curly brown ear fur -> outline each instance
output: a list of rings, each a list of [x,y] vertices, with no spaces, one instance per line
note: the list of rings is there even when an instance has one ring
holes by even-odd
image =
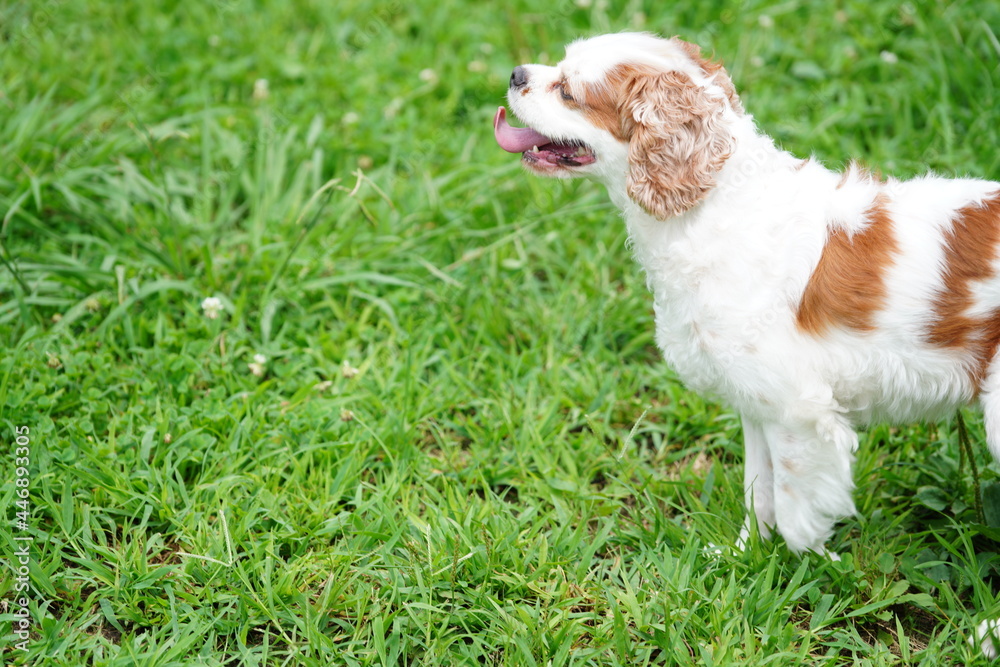
[[[715,184],[715,175],[732,152],[734,140],[720,121],[726,105],[722,98],[712,96],[682,72],[646,72],[634,78],[627,92],[623,111],[633,123],[628,157],[629,171],[627,182],[627,193],[650,214],[660,219],[677,216],[700,202]]]
[[[710,79],[724,91],[733,110],[739,115],[743,115],[744,109],[733,84],[721,62],[714,61],[703,57],[700,46],[685,41],[674,35],[669,41],[684,50],[688,57],[699,66],[706,76]]]

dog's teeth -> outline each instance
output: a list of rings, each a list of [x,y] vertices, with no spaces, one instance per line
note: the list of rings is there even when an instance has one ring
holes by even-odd
[[[586,155],[587,152],[585,148],[581,146],[577,150],[575,154],[577,156],[582,156]]]
[[[539,152],[538,146],[536,145],[532,147],[532,152]]]

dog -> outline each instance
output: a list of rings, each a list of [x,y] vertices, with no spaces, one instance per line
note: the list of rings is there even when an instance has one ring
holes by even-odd
[[[842,174],[784,152],[755,125],[722,65],[704,57],[696,45],[643,33],[618,33],[572,42],[558,66],[522,65],[513,69],[507,94],[509,108],[525,127],[511,127],[501,106],[494,117],[495,138],[503,150],[521,154],[525,168],[542,176],[587,177],[602,183],[623,215],[633,253],[653,294],[657,347],[689,388],[721,398],[740,412],[744,437],[746,518],[737,545],[745,546],[755,517],[758,534],[767,540],[775,528],[793,552],[823,552],[837,520],[854,515],[852,465],[859,442],[856,429],[871,423],[937,420],[976,400],[983,408],[988,446],[995,458],[1000,451],[1000,183],[973,179],[947,179],[930,174],[907,181],[880,179],[853,162]],[[992,620],[979,627],[983,651],[995,657]]]

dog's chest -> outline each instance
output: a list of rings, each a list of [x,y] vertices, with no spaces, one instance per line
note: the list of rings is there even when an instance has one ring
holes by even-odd
[[[649,284],[654,294],[657,344],[667,361],[688,385],[699,390],[730,394],[742,371],[773,346],[774,339],[790,325],[793,315],[789,293],[795,289],[795,279],[781,260],[781,253],[768,255],[760,247],[741,245],[741,239],[718,237],[714,240],[689,236],[637,249],[637,256],[646,271]]]

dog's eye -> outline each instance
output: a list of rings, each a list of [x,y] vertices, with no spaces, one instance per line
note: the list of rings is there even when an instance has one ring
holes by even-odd
[[[561,98],[566,101],[574,101],[573,96],[566,91],[565,84],[564,82],[559,82],[557,85]]]

